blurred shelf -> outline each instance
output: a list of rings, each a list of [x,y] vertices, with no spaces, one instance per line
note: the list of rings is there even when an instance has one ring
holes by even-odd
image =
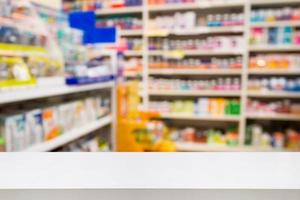
[[[107,15],[124,14],[141,13],[142,13],[143,9],[143,7],[141,6],[129,6],[131,7],[114,8],[112,8],[100,9],[96,11],[96,15]]]
[[[294,3],[300,3],[299,0],[250,0],[251,4],[254,5],[279,5],[283,4],[282,5]]]
[[[195,120],[212,121],[216,121],[233,122],[239,122],[240,120],[240,116],[198,116],[182,113],[184,114],[161,114],[161,118],[166,119],[184,120]]]
[[[179,35],[177,36],[192,35],[210,34],[217,33],[240,33],[244,32],[244,26],[227,26],[225,27],[199,27],[192,29],[188,29],[168,30],[150,30],[146,32],[146,35],[149,37],[165,37],[169,35]]]
[[[213,8],[223,8],[240,7],[244,5],[246,3],[245,2],[241,0],[229,1],[221,1],[221,0],[213,2],[206,0],[204,0],[198,3],[191,3],[179,4],[173,3],[173,4],[153,5],[149,5],[148,7],[150,12],[167,12],[171,11],[190,10],[195,10]]]
[[[120,36],[142,36],[143,35],[143,31],[141,30],[120,30],[119,33]]]
[[[229,147],[231,146],[221,145],[204,144],[189,142],[177,142],[176,145],[177,151],[188,152],[275,152],[286,151],[284,150],[278,150],[271,148],[253,147],[245,146]]]
[[[0,56],[4,56],[19,57],[26,57],[30,56],[43,57],[50,57],[48,56],[50,55],[45,52],[35,52],[17,51],[1,50],[0,51]]]
[[[293,92],[277,91],[248,91],[248,97],[253,97],[270,98],[300,98],[300,92]]]
[[[45,152],[53,150],[59,147],[69,143],[86,135],[90,134],[90,133],[108,125],[113,122],[112,121],[112,116],[107,116],[100,118],[102,119],[97,120],[86,125],[81,126],[74,129],[61,135],[60,136],[49,141],[44,142],[40,144],[35,145],[24,150],[26,152]]]
[[[127,73],[129,74],[125,74],[124,77],[129,78],[142,78],[142,74],[140,73]]]
[[[130,50],[126,50],[125,52],[124,50],[124,55],[129,57],[130,56],[131,56],[136,57],[134,56],[139,57],[143,55],[143,52],[142,51]]]
[[[269,113],[262,113],[254,114],[250,113],[252,114],[247,114],[247,118],[250,119],[268,120],[285,121],[300,121],[300,114],[289,114],[273,113],[267,114]]]
[[[300,27],[300,21],[278,21],[274,22],[265,22],[251,23],[250,26],[253,27],[284,27],[288,26],[295,27]]]
[[[149,90],[149,95],[156,96],[193,96],[197,97],[203,96],[207,96],[226,97],[237,97],[241,95],[241,92],[239,91],[218,91],[212,90],[194,91],[183,91],[161,90]]]
[[[150,69],[149,72],[150,75],[171,75],[169,76],[178,75],[241,75],[242,71],[241,69]]]
[[[242,50],[238,51],[239,50],[227,51],[209,50],[169,50],[171,51],[165,50],[150,50],[148,55],[153,56],[173,57],[181,57],[181,58],[185,56],[214,56],[221,55],[219,56],[232,55],[242,55]]]
[[[250,45],[249,50],[253,52],[283,52],[283,53],[291,51],[300,51],[300,45],[268,45]]]
[[[300,69],[297,70],[293,69],[249,69],[249,74],[252,75],[300,75]]]
[[[43,98],[62,95],[75,93],[88,91],[102,89],[108,88],[112,88],[114,85],[114,81],[109,81],[111,82],[106,82],[93,84],[78,86],[67,86],[67,85],[52,87],[45,87],[27,88],[29,89],[23,88],[17,89],[9,91],[6,91],[0,92],[0,104],[10,103],[23,101],[35,99]]]

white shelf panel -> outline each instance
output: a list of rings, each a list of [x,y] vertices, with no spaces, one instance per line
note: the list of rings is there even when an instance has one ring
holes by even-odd
[[[124,50],[124,55],[129,57],[130,56],[142,56],[143,54],[143,52],[141,51],[130,50],[126,50],[125,52]]]
[[[241,75],[242,71],[241,69],[150,69],[149,72],[150,75],[171,75],[169,76],[178,75]]]
[[[253,23],[249,26],[254,27],[283,27],[287,26],[298,27],[300,26],[300,21],[278,21],[274,22],[263,22]]]
[[[177,142],[176,145],[177,151],[188,152],[271,152],[284,151],[282,150],[278,150],[271,148],[253,147],[243,146],[231,147],[224,145],[219,145],[205,144],[201,144],[190,142]]]
[[[149,7],[149,11],[152,12],[167,12],[171,11],[190,10],[206,9],[211,8],[224,8],[239,7],[243,6],[245,2],[241,0],[231,1],[217,1],[213,2],[209,1],[206,0],[199,3],[193,3],[179,4],[175,4],[155,5],[150,5]]]
[[[250,0],[251,4],[254,5],[275,5],[275,4],[279,5],[283,4],[282,5],[294,3],[300,3],[299,0]]]
[[[111,82],[100,83],[87,85],[79,86],[71,86],[63,85],[65,86],[47,87],[41,87],[26,89],[22,89],[3,92],[0,92],[0,104],[10,103],[41,98],[43,98],[62,95],[88,91],[100,89],[111,88],[114,86],[114,81],[109,81]]]
[[[162,113],[161,118],[166,119],[184,120],[195,120],[212,121],[216,121],[233,122],[238,122],[240,121],[240,117],[238,116],[198,116],[186,114],[182,113],[184,114],[163,114]]]
[[[250,69],[249,72],[250,75],[300,75],[300,69],[296,70],[292,69]]]
[[[187,35],[199,35],[203,34],[220,33],[240,33],[244,32],[244,26],[229,26],[225,27],[198,27],[194,29],[190,29],[166,30],[150,30],[146,32],[146,35],[149,37],[165,37],[169,35],[176,35],[180,36]]]
[[[167,50],[152,50],[151,52],[150,50],[148,55],[153,56],[159,56],[170,57],[174,57],[178,56],[174,54],[182,54],[182,56],[209,56],[226,55],[242,55],[242,50],[238,51],[235,50],[231,51],[226,51],[208,50],[173,50],[175,51],[171,50],[169,51]]]
[[[143,7],[141,6],[132,6],[130,7],[114,8],[101,9],[96,11],[96,14],[99,15],[108,15],[123,14],[140,13],[142,13],[143,9]]]
[[[280,92],[265,91],[259,92],[261,91],[248,91],[248,97],[254,97],[271,98],[300,98],[300,92],[284,92],[278,91]]]
[[[300,51],[300,45],[269,45],[250,45],[249,48],[250,51],[255,52],[282,52],[284,53],[288,51]]]
[[[63,134],[60,136],[51,140],[31,147],[23,151],[28,152],[45,152],[53,150],[59,147],[69,143],[94,131],[112,123],[112,118],[110,115],[100,119],[83,126],[75,128],[75,129]]]
[[[119,33],[120,36],[142,36],[143,35],[143,31],[141,30],[120,30]]]
[[[226,97],[237,97],[241,95],[241,92],[237,91],[216,91],[212,90],[196,91],[181,91],[163,90],[149,90],[149,95],[156,96],[196,96],[194,97],[201,96],[207,96]]]
[[[249,119],[253,119],[268,120],[285,121],[300,121],[300,114],[282,114],[276,113],[272,114],[262,113],[263,114],[257,113],[259,114],[247,114],[247,118]]]

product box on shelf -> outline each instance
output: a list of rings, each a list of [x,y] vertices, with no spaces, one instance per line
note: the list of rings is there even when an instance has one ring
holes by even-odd
[[[90,97],[92,98],[86,98],[84,104],[85,102],[86,111],[87,121],[95,121],[93,120],[97,119],[97,98]]]
[[[105,98],[101,96],[97,96],[99,97],[96,97],[97,116],[98,118],[102,117],[110,112],[110,103],[111,103],[109,98]]]
[[[63,133],[67,132],[67,131],[72,129],[75,125],[74,122],[75,122],[74,118],[75,120],[74,110],[75,112],[75,103],[73,102],[69,103],[65,103],[58,106],[58,111],[60,127],[62,132]]]
[[[27,146],[31,146],[37,144],[38,144],[44,141],[43,121],[42,111],[41,109],[35,109],[37,110],[30,111],[26,113],[26,148]]]
[[[36,82],[35,78],[31,75],[29,67],[26,64],[23,60],[24,59],[18,58],[0,57],[0,89],[6,88],[10,88],[16,86],[32,86],[36,84]]]
[[[1,116],[1,126],[0,130],[4,133],[5,143],[6,148],[5,146],[6,151],[10,152],[15,151],[19,151],[25,148],[26,144],[25,142],[26,140],[26,128],[25,115],[23,114],[13,114],[11,115]]]
[[[50,108],[43,109],[42,113],[43,117],[43,125],[45,140],[51,140],[59,136],[61,132],[59,125],[58,112],[56,107],[48,107]]]

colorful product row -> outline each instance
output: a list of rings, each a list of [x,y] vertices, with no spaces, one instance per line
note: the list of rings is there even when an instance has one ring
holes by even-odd
[[[154,101],[150,102],[150,110],[152,111],[159,112],[163,114],[177,114],[201,116],[210,116],[214,117],[223,116],[236,116],[240,115],[240,104],[239,100],[235,99],[213,98],[200,98],[195,101],[191,100],[187,100],[165,101],[157,101],[159,102]]]
[[[0,57],[0,89],[16,87],[26,85],[35,85],[35,79],[41,77],[52,76],[56,76],[63,75],[63,64],[60,62],[55,60],[42,57],[29,57],[26,63],[23,58],[11,57]]]
[[[257,100],[248,99],[247,106],[247,112],[251,114],[253,113],[256,114],[260,113],[263,114],[274,114],[278,113],[291,114],[299,115],[300,113],[300,103],[291,102],[290,100],[268,102]]]
[[[9,114],[11,113],[1,115],[0,137],[1,147],[5,146],[5,150],[9,152],[16,151],[21,151],[33,145],[54,139],[60,135],[73,129],[92,122],[101,117],[102,117],[110,112],[110,99],[103,96],[98,96],[96,97],[92,97],[76,101],[53,106],[45,108],[38,109],[17,114]]]
[[[253,55],[250,59],[250,62],[249,67],[253,69],[296,69],[300,70],[300,55],[298,54],[262,54],[254,56]]]
[[[124,42],[126,45],[126,50],[141,51],[143,47],[143,43],[142,39],[136,38],[123,38],[121,39],[125,41],[121,41]]]
[[[271,131],[271,132],[264,129],[264,127],[258,124],[254,124],[252,125],[247,127],[245,142],[246,145],[252,146],[260,148],[273,148],[278,150],[299,151],[300,149],[300,131],[292,128],[276,131]]]
[[[143,22],[141,18],[135,17],[125,16],[123,17],[115,17],[98,19],[97,22],[96,26],[100,28],[107,27],[114,27],[118,28],[122,30],[141,30],[143,27]]]
[[[220,129],[196,129],[192,127],[189,127],[184,129],[172,128],[170,130],[172,139],[177,142],[190,142],[199,144],[216,145],[226,145],[230,147],[239,145],[238,131],[237,127],[231,127],[224,130]]]
[[[160,91],[158,90],[179,91],[203,91],[207,90],[226,91],[239,91],[241,87],[240,80],[239,78],[223,78],[213,79],[193,80],[171,79],[164,79],[150,78],[149,81],[149,90]]]
[[[221,5],[223,4],[235,2],[242,2],[239,0],[148,0],[148,4],[151,5],[162,5],[179,4],[186,4],[199,3],[201,6],[201,4],[214,3],[220,3]]]
[[[296,92],[300,92],[300,78],[292,78],[294,79],[283,77],[274,77],[270,78],[250,78],[248,82],[248,89],[254,91],[279,91]]]
[[[123,68],[123,75],[125,76],[129,76],[134,75],[134,76],[139,74],[142,73],[143,69],[142,64],[143,62],[141,58],[128,58],[130,59],[125,59],[121,61],[121,65]]]
[[[190,3],[194,3],[202,1],[200,0],[148,0],[148,4],[151,5],[155,5],[170,4],[179,4]]]
[[[74,2],[64,2],[63,5],[63,9],[65,12],[78,11],[93,11],[98,9],[113,8],[118,8],[134,6],[138,6],[142,5],[142,1],[144,0],[112,0],[88,0],[80,1],[82,0],[77,0]]]
[[[300,8],[284,7],[285,8],[267,9],[262,9],[252,10],[251,13],[251,22],[255,23],[258,22],[266,22],[285,21],[300,20]]]
[[[46,47],[47,39],[45,35],[41,34],[37,34],[31,31],[19,29],[20,28],[9,26],[5,26],[5,25],[0,27],[0,43],[11,44],[15,44],[27,46],[44,47]]]
[[[291,27],[287,26],[288,27],[282,27],[262,28],[253,28],[251,29],[250,42],[251,45],[300,45],[300,31],[296,30]]]
[[[165,59],[162,57],[150,57],[149,60],[149,67],[153,69],[163,68],[176,69],[238,69],[242,68],[242,57],[224,58],[211,58],[205,59],[201,58],[195,58],[176,60],[177,59],[171,60]]]
[[[102,82],[111,81],[114,77],[112,62],[110,57],[102,56],[98,57],[96,57],[82,64],[76,64],[66,65],[65,71],[66,77],[66,81],[68,85],[75,85],[90,84]]]
[[[238,50],[242,51],[244,45],[243,44],[243,37],[239,36],[216,36],[214,37],[209,37],[205,39],[200,39],[180,40],[166,39],[157,38],[153,38],[149,39],[149,50],[210,50],[227,51],[230,49]]]
[[[152,29],[160,29],[172,31],[172,30],[191,29],[195,29],[205,27],[212,27],[235,26],[240,26],[244,24],[244,15],[240,13],[222,14],[211,15],[203,16],[204,15],[197,16],[196,12],[185,12],[181,13],[177,11],[174,15],[170,16],[171,15],[166,15],[158,16],[152,19],[150,19],[149,24],[149,28]]]
[[[90,134],[87,136],[69,144],[58,150],[60,152],[109,152],[110,150],[110,148],[108,140],[101,136],[107,134],[106,130],[104,129],[105,130],[100,130]]]

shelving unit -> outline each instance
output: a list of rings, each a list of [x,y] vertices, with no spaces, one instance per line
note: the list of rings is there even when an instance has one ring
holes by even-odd
[[[39,99],[52,97],[59,96],[63,96],[83,92],[87,92],[103,90],[109,90],[111,97],[111,111],[110,115],[105,116],[88,124],[78,127],[63,134],[51,140],[35,145],[24,150],[24,152],[45,152],[55,150],[55,149],[78,139],[106,126],[110,125],[111,129],[111,140],[112,148],[115,149],[115,137],[114,133],[116,116],[115,115],[116,96],[115,91],[115,81],[109,81],[98,83],[83,85],[75,86],[71,86],[65,85],[65,81],[64,77],[55,77],[51,78],[42,78],[37,80],[37,85],[33,87],[29,88],[21,88],[7,89],[4,91],[0,91],[0,107],[4,107],[9,104],[25,104],[25,101],[35,100]],[[110,51],[101,51],[96,53],[99,56],[106,56],[110,57],[113,77],[116,73],[117,62],[116,54]],[[0,56],[7,56],[7,52],[0,52]],[[29,56],[27,54],[23,56]],[[47,84],[51,82],[48,86]]]
[[[268,148],[263,148],[242,146],[234,147],[230,147],[223,145],[216,145],[202,144],[183,142],[179,142],[175,144],[178,151],[187,152],[195,152],[199,151],[204,152],[279,152],[283,150],[279,150]]]
[[[215,76],[224,75],[240,75],[242,74],[242,70],[238,69],[150,69],[149,71],[149,75],[162,75],[166,76],[183,75],[217,75]]]
[[[238,51],[232,50],[234,51],[225,51],[207,50],[184,50],[178,51],[176,50],[172,51],[156,50],[152,50],[154,51],[149,51],[148,55],[151,56],[159,56],[175,58],[179,57],[192,56],[220,56],[237,55],[241,55],[242,53]]]
[[[249,72],[250,75],[300,75],[300,70],[296,70],[282,69],[250,69]]]
[[[164,97],[201,97],[205,96],[224,97],[239,97],[241,104],[241,116],[202,117],[178,114],[163,114],[160,118],[170,120],[210,121],[213,121],[237,123],[239,128],[239,140],[240,144],[244,143],[248,118],[249,119],[268,120],[299,121],[300,116],[294,115],[285,115],[275,114],[271,116],[248,115],[246,111],[247,103],[247,98],[278,99],[300,99],[300,93],[286,92],[266,92],[248,91],[248,82],[249,76],[259,76],[270,75],[291,76],[300,75],[300,71],[292,70],[274,69],[270,70],[254,69],[249,69],[248,64],[250,59],[250,53],[272,53],[295,52],[300,53],[300,46],[294,45],[278,45],[274,46],[266,45],[252,46],[248,43],[250,36],[250,29],[256,27],[283,27],[287,26],[300,27],[300,21],[291,21],[253,23],[250,22],[250,16],[252,7],[264,7],[273,6],[277,7],[292,4],[300,4],[300,0],[240,0],[216,1],[203,0],[199,3],[174,4],[160,5],[154,6],[148,5],[148,1],[144,0],[142,6],[117,9],[108,9],[100,10],[96,12],[99,16],[123,14],[141,14],[143,22],[143,30],[125,30],[119,31],[119,36],[124,37],[140,37],[143,41],[143,51],[124,51],[124,57],[141,57],[143,60],[143,72],[142,76],[143,88],[141,94],[145,108],[149,108],[149,99],[153,97],[159,97],[160,99]],[[185,30],[150,30],[149,21],[152,15],[161,14],[163,15],[178,12],[192,11],[209,13],[226,9],[230,11],[237,8],[242,9],[245,19],[243,26],[223,27],[200,27],[193,29]],[[240,51],[233,49],[227,51],[213,50],[177,50],[173,51],[163,50],[151,51],[148,47],[149,39],[155,37],[194,36],[206,37],[210,34],[214,34],[219,35],[242,34],[245,42],[245,48]],[[165,90],[153,91],[148,90],[149,76],[177,77],[182,76],[186,78],[203,76],[208,77],[229,76],[239,77],[241,81],[241,91],[200,91],[196,92],[184,91],[167,91]],[[165,58],[172,58],[181,59],[185,57],[223,57],[242,56],[243,62],[242,69],[149,69],[149,56],[161,56]],[[208,145],[178,144],[178,150],[187,151],[275,151],[271,149],[250,148],[243,146],[237,148],[219,147],[212,147]]]
[[[3,56],[21,57],[36,56],[44,57],[48,57],[48,54],[47,54],[43,52],[27,52],[21,51],[23,52],[19,51],[8,51],[0,50],[0,55]]]
[[[286,27],[284,26],[298,27],[300,26],[300,22],[298,21],[281,21],[279,22],[269,22],[253,23],[252,22],[251,27]]]
[[[163,119],[183,120],[187,120],[200,121],[198,120],[207,121],[214,121],[231,122],[238,122],[240,121],[240,117],[238,116],[199,116],[181,113],[177,114],[162,114],[161,117]]]
[[[253,91],[249,91],[248,94],[249,97],[254,97],[271,98],[300,98],[300,94],[295,92],[265,92]]]
[[[62,146],[82,137],[85,136],[94,131],[113,123],[113,121],[112,116],[105,116],[107,117],[103,117],[100,119],[83,126],[77,128],[66,133],[64,133],[60,136],[56,138],[49,141],[44,142],[40,144],[35,145],[29,148],[24,150],[24,152],[46,152],[54,150]]]
[[[132,57],[136,56],[139,57],[143,56],[143,55],[142,51],[127,50],[125,52],[124,50],[124,55],[128,57]]]
[[[287,52],[291,51],[295,52],[300,52],[300,47],[296,45],[273,45],[275,46],[268,45],[264,45],[258,46],[252,45],[254,46],[250,46],[249,50],[252,52],[283,52]]]
[[[300,115],[290,114],[269,113],[271,114],[264,113],[262,114],[259,113],[257,114],[247,114],[247,118],[252,119],[267,120],[271,120],[288,121],[300,121]]]
[[[176,11],[193,10],[197,10],[215,8],[227,8],[240,7],[244,6],[244,1],[242,0],[235,0],[231,2],[230,1],[225,3],[204,1],[199,3],[186,3],[185,5],[179,4],[174,3],[173,5],[171,4],[155,6],[149,6],[149,12],[165,12]]]
[[[289,22],[255,23],[250,23],[250,13],[253,6],[267,6],[272,5],[279,6],[283,6],[296,3],[300,4],[300,0],[246,0],[226,1],[225,3],[221,1],[208,1],[204,0],[200,3],[172,4],[152,6],[147,4],[145,0],[143,6],[143,14],[144,28],[142,36],[144,43],[144,49],[141,55],[144,61],[143,80],[143,91],[144,105],[147,109],[150,98],[155,97],[161,99],[165,97],[170,98],[174,97],[178,98],[211,96],[214,97],[236,97],[240,99],[241,103],[241,116],[206,117],[202,117],[180,114],[163,114],[160,118],[169,120],[198,121],[213,121],[237,123],[239,128],[239,138],[240,144],[244,143],[247,121],[249,117],[246,112],[247,100],[249,98],[277,99],[285,98],[296,99],[300,98],[300,93],[286,92],[255,92],[247,90],[248,80],[249,76],[279,75],[286,76],[291,76],[300,75],[300,71],[292,70],[283,70],[279,69],[269,70],[248,69],[250,53],[265,53],[300,52],[300,46],[294,46],[290,45],[286,46],[249,46],[250,27],[283,27],[285,26],[300,27],[300,21]],[[234,9],[241,8],[245,18],[245,22],[243,26],[224,27],[199,27],[194,29],[184,30],[154,30],[149,28],[149,20],[152,15],[160,14],[161,15],[178,12],[193,11],[200,12],[205,10],[206,13],[217,10],[228,9]],[[152,51],[148,50],[148,39],[158,37],[190,36],[197,37],[195,36],[205,37],[211,34],[227,35],[234,34],[242,34],[245,42],[245,47],[241,52],[234,49],[224,52],[225,51],[178,50],[174,51],[162,50]],[[202,91],[194,92],[190,91],[148,90],[148,78],[151,76],[166,77],[178,77],[182,76],[186,79],[189,77],[205,77],[232,76],[241,78],[241,91],[219,91]],[[170,58],[181,59],[185,57],[219,57],[242,56],[243,60],[243,65],[242,69],[177,69],[173,68],[153,69],[148,68],[150,56],[161,56],[165,58]],[[207,145],[181,144],[177,144],[179,151],[277,151],[272,149],[251,148],[243,146],[235,148],[221,147],[212,147]],[[277,117],[265,117],[265,120],[288,120],[298,121],[297,116],[289,116],[277,115]],[[138,55],[132,52],[128,52],[128,56]]]
[[[28,89],[18,89],[5,92],[0,92],[0,105],[3,104],[19,102],[23,101],[50,97],[54,96],[65,95],[74,93],[83,92],[94,90],[113,88],[114,87],[114,83],[115,82],[111,81],[109,82],[99,83],[95,84],[79,86],[67,86],[67,85],[51,87],[39,87]]]
[[[207,90],[199,91],[179,91],[161,90],[156,91],[154,90],[149,90],[149,95],[152,96],[182,96],[199,97],[204,96],[225,97],[237,97],[241,95],[241,92],[239,91],[210,91],[212,90],[206,91]]]
[[[134,36],[141,36],[143,35],[143,31],[141,30],[120,30],[119,32],[119,36],[125,37]]]
[[[242,26],[232,26],[228,27],[199,27],[194,29],[184,30],[180,29],[176,30],[176,29],[171,31],[167,30],[147,30],[147,36],[150,37],[155,37],[159,36],[164,37],[171,35],[185,36],[190,35],[203,35],[219,33],[241,33],[244,31],[244,27]]]
[[[120,8],[109,8],[97,10],[96,13],[98,15],[108,15],[123,14],[127,14],[142,13],[143,9],[143,7],[141,6],[130,6],[132,7]]]

